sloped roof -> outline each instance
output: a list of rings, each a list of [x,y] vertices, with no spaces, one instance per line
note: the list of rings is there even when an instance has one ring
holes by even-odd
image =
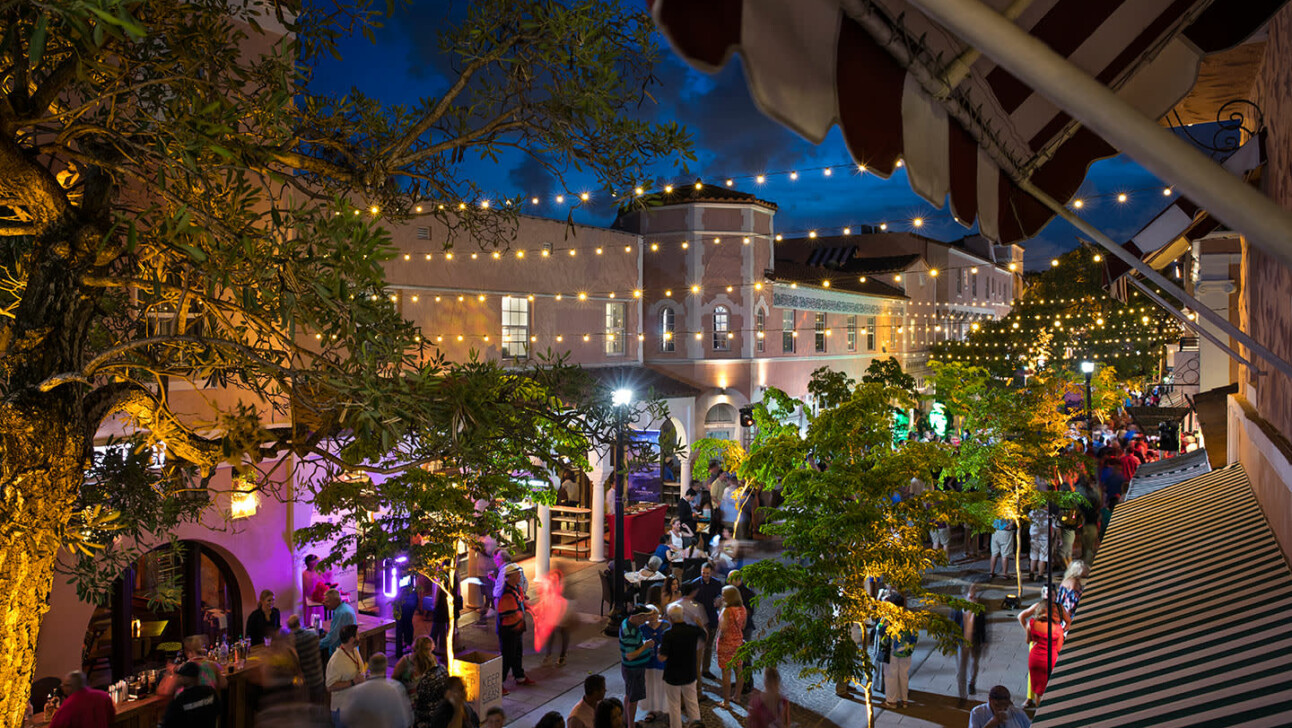
[[[880,280],[850,270],[845,273],[840,270],[804,264],[789,260],[777,259],[771,275],[772,280],[798,284],[818,288],[824,288],[823,281],[830,280],[829,289],[868,295],[904,299],[908,298],[903,291]],[[862,277],[867,278],[863,283]]]
[[[682,398],[698,396],[702,391],[693,385],[664,372],[641,365],[617,365],[605,367],[585,367],[584,371],[603,384],[613,388],[627,387],[642,396],[653,395],[662,398]]]

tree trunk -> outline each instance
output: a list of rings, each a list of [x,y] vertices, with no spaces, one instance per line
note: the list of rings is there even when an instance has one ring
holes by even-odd
[[[1015,563],[1017,594],[1021,604],[1022,594],[1021,567],[1021,519],[1016,519],[1015,522],[1016,527],[1015,532]]]
[[[868,676],[863,685],[864,699],[866,711],[867,728],[873,728],[874,724],[873,699],[873,681]]]
[[[0,403],[0,616],[0,686],[0,728],[21,727],[34,674],[37,640],[43,617],[48,610],[58,550],[84,475],[85,439],[78,429],[43,409]],[[77,625],[60,625],[67,629],[76,629]]]

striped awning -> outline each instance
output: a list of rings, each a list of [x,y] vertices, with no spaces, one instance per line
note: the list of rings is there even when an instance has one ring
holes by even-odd
[[[1241,465],[1232,465],[1124,503],[1116,508],[1068,637],[1033,725],[1039,728],[1109,728],[1207,726],[1292,726],[1292,570],[1270,529]]]
[[[1153,462],[1143,464],[1137,468],[1127,491],[1126,500],[1137,498],[1211,472],[1212,469],[1205,449],[1201,448],[1192,452]]]
[[[904,160],[912,189],[939,208],[948,201],[956,218],[994,240],[1014,242],[1034,236],[1054,214],[1015,185],[1018,180],[1029,181],[1058,201],[1072,198],[1093,161],[1117,151],[1036,91],[930,19],[908,0],[650,0],[657,24],[678,53],[698,69],[717,70],[739,52],[752,98],[765,114],[816,143],[837,123],[856,163],[885,178]],[[1247,0],[1221,3],[1208,0],[1035,0],[1026,3],[1014,22],[1153,119],[1159,119],[1192,89],[1203,56],[1239,44],[1287,0]],[[1015,0],[982,0],[999,11],[1021,5]]]

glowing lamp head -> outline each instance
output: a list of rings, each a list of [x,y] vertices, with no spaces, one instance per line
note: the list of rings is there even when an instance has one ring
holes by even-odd
[[[1080,364],[1080,368],[1082,373],[1088,375],[1093,374],[1095,367],[1094,361],[1082,361]]]

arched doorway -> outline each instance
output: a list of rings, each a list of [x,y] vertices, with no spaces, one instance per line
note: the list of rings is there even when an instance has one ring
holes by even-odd
[[[168,544],[143,554],[114,584],[109,604],[96,607],[85,633],[82,666],[93,685],[105,684],[128,677],[141,670],[161,667],[174,658],[185,636],[198,634],[207,635],[209,645],[225,640],[234,641],[242,636],[243,618],[241,591],[232,569],[224,557],[210,546],[197,541],[181,541],[176,549]]]

